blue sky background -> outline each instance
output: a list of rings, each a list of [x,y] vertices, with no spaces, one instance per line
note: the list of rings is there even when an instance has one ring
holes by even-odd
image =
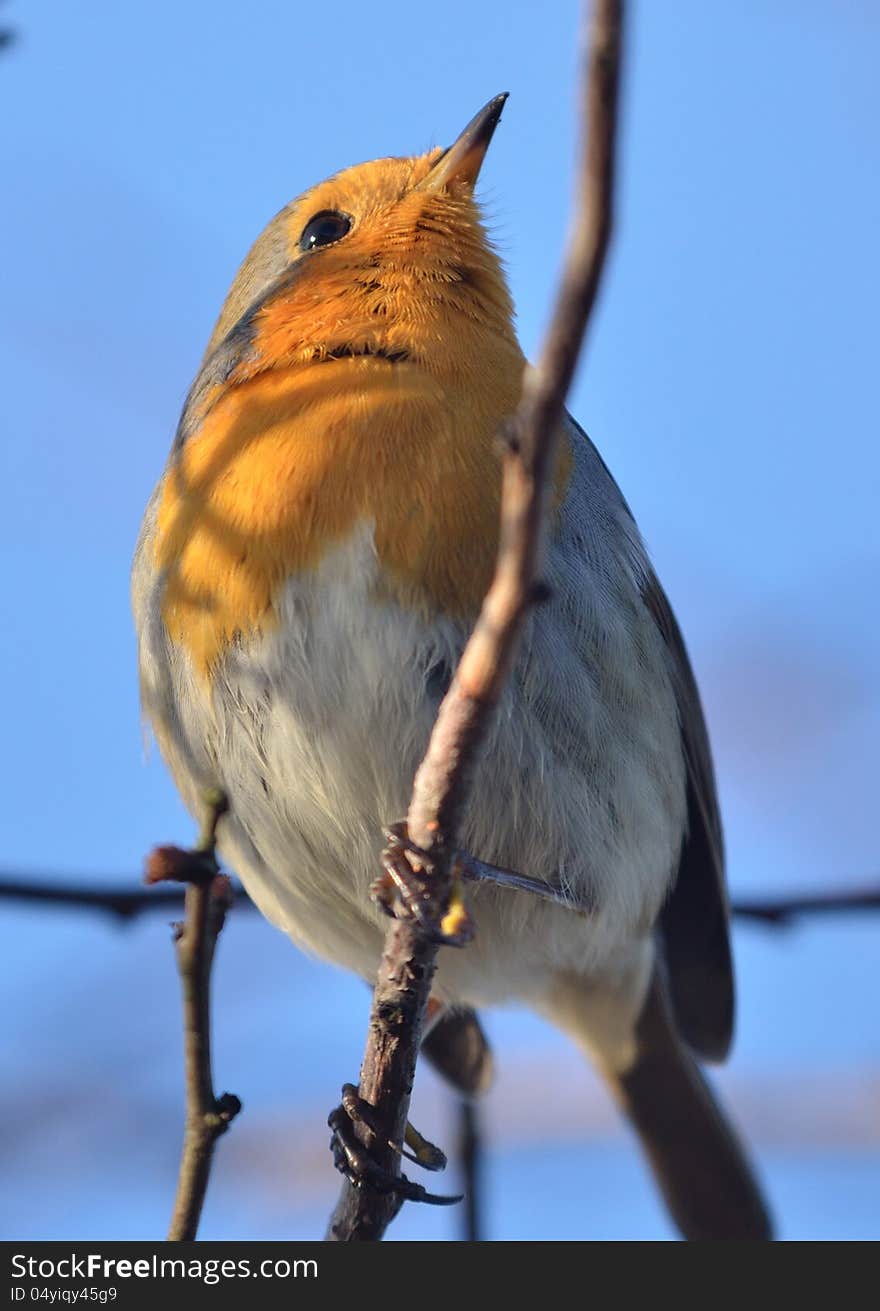
[[[449,143],[476,109],[500,89],[512,94],[483,172],[482,192],[509,269],[525,349],[534,352],[547,316],[567,218],[573,154],[577,5],[513,3],[305,7],[270,1],[63,5],[36,0],[3,7],[21,40],[0,58],[3,282],[0,358],[3,397],[0,686],[6,689],[0,775],[0,868],[136,881],[143,853],[159,840],[189,841],[193,830],[156,755],[144,765],[127,590],[129,561],[143,507],[161,468],[184,396],[233,272],[261,225],[295,193],[350,162]],[[622,143],[619,227],[602,299],[570,407],[598,443],[635,511],[688,639],[704,695],[718,768],[734,893],[832,887],[877,876],[878,619],[875,598],[880,557],[877,374],[880,11],[868,3],[803,0],[634,4]],[[3,1237],[154,1237],[164,1232],[176,1168],[181,1098],[176,976],[161,916],[124,931],[85,915],[28,911],[0,905],[3,1072],[0,1089]],[[880,1150],[876,964],[880,922],[866,918],[818,922],[784,935],[739,928],[740,1017],[737,1049],[722,1081],[752,1144],[785,1237],[876,1238]],[[325,1114],[359,1064],[368,1002],[363,986],[301,956],[254,916],[231,922],[217,960],[217,1083],[241,1094],[247,1111],[223,1143],[202,1230],[205,1237],[317,1237],[336,1187],[326,1150]],[[513,1011],[488,1017],[500,1073],[490,1101],[489,1228],[491,1237],[668,1237],[670,1232],[634,1150],[598,1086],[562,1038]],[[417,1092],[422,1130],[450,1142],[450,1101],[427,1075]],[[455,1216],[409,1207],[391,1232],[398,1238],[454,1234]]]

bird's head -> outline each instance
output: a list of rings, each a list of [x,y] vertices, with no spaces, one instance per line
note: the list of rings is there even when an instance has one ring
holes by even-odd
[[[386,158],[349,168],[304,193],[281,211],[259,236],[235,278],[210,341],[203,366],[200,391],[203,397],[217,385],[245,381],[264,371],[334,363],[340,380],[361,387],[395,367],[421,372],[447,393],[456,387],[485,386],[487,375],[518,376],[523,365],[513,328],[513,310],[501,263],[487,235],[473,189],[507,96],[499,94],[476,115],[451,147],[410,158]]]

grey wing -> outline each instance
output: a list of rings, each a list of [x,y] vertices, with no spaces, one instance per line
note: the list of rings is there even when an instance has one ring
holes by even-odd
[[[659,932],[664,944],[670,994],[678,1031],[699,1056],[712,1060],[724,1059],[732,1038],[734,1010],[734,980],[729,938],[729,915],[724,868],[723,838],[710,747],[699,694],[683,638],[669,602],[646,557],[640,593],[665,643],[678,711],[687,787],[687,824],[678,870],[659,920]],[[614,479],[583,429],[568,415],[571,428],[590,446],[628,516],[630,511]]]
[[[699,695],[684,641],[667,597],[652,570],[642,593],[669,649],[680,722],[687,777],[688,828],[683,843],[678,873],[658,923],[664,944],[673,1009],[680,1032],[694,1050],[708,1060],[724,1060],[732,1040],[734,1016],[734,978],[729,936],[729,912],[724,867],[723,837],[709,741]]]

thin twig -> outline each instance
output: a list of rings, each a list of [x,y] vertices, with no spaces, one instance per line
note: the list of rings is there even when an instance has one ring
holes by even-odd
[[[611,228],[623,0],[595,0],[584,73],[584,118],[589,124],[580,166],[574,219],[558,300],[539,363],[525,378],[522,400],[507,429],[502,474],[501,533],[495,575],[449,691],[440,708],[425,757],[416,775],[407,822],[408,838],[421,852],[413,867],[431,871],[436,905],[444,905],[450,889],[451,865],[480,750],[509,671],[528,609],[538,599],[546,494],[564,404],[600,279]],[[394,1145],[403,1141],[423,1019],[436,965],[437,943],[413,918],[399,918],[390,925],[378,974],[359,1086],[360,1097],[370,1105],[375,1133],[358,1126],[358,1135],[379,1166],[393,1175],[400,1167]],[[380,1192],[364,1181],[358,1188],[346,1181],[327,1236],[336,1241],[378,1239],[401,1206],[400,1197],[392,1191]]]
[[[0,900],[105,913],[124,922],[132,921],[142,914],[159,910],[183,913],[185,906],[184,894],[172,889],[161,889],[151,892],[117,886],[100,889],[88,883],[67,883],[54,876],[44,879],[31,879],[16,875],[0,875]],[[806,915],[830,913],[847,913],[880,910],[880,885],[866,885],[838,891],[763,898],[738,898],[731,902],[731,914],[736,918],[764,923],[770,927],[789,927],[792,921]],[[581,908],[568,897],[541,886],[539,880],[510,871],[503,872],[520,881],[519,890],[549,900]],[[236,913],[257,910],[255,905],[241,886],[234,884]],[[494,870],[468,854],[465,877],[481,869]],[[589,911],[592,907],[585,905],[582,909]]]
[[[103,913],[124,922],[130,921],[145,913],[160,910],[182,912],[184,908],[184,894],[174,889],[161,889],[151,892],[123,887],[96,887],[90,883],[66,883],[54,877],[43,879],[31,879],[4,874],[0,879],[0,901],[7,900],[50,907],[54,906]]]
[[[219,873],[215,851],[217,826],[227,807],[226,798],[218,793],[206,798],[206,817],[198,843],[190,853],[174,847],[157,848],[148,859],[146,879],[148,883],[170,880],[186,882],[184,923],[176,926],[175,941],[178,966],[182,984],[186,1104],[185,1131],[176,1195],[168,1237],[170,1241],[192,1241],[196,1237],[216,1142],[242,1107],[238,1098],[227,1092],[217,1099],[213,1090],[210,1038],[210,977],[216,943],[232,899],[229,880]]]
[[[739,918],[761,922],[771,927],[789,927],[794,919],[808,914],[845,913],[880,910],[880,887],[868,887],[839,892],[763,899],[740,899],[733,904],[732,913]]]
[[[14,45],[18,38],[15,30],[11,28],[2,28],[0,31],[0,51],[4,51],[9,49]],[[4,3],[6,0],[0,0],[0,3]]]
[[[462,1173],[462,1187],[464,1194],[462,1221],[462,1241],[473,1242],[483,1241],[482,1210],[482,1139],[478,1106],[471,1099],[461,1099],[458,1105],[458,1157]]]

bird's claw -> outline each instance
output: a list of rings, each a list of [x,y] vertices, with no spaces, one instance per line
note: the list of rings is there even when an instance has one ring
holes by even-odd
[[[408,916],[416,920],[432,941],[445,946],[464,946],[474,937],[474,923],[463,901],[460,873],[457,863],[453,870],[453,880],[448,902],[444,905],[438,904],[436,872],[430,854],[411,842],[404,821],[384,830],[386,845],[381,856],[384,873],[372,884],[371,895],[385,913],[396,918]]]
[[[402,1175],[395,1174],[376,1163],[369,1151],[353,1132],[356,1124],[365,1125],[372,1135],[377,1137],[372,1108],[359,1095],[355,1085],[345,1084],[342,1090],[342,1101],[329,1115],[328,1124],[332,1132],[330,1145],[335,1167],[356,1188],[367,1186],[382,1194],[392,1193],[403,1200],[434,1205],[452,1205],[462,1200],[461,1196],[431,1194],[421,1185]],[[441,1152],[409,1127],[408,1140],[416,1139],[415,1155],[394,1144],[388,1144],[400,1155],[429,1169],[443,1169],[447,1160]]]

